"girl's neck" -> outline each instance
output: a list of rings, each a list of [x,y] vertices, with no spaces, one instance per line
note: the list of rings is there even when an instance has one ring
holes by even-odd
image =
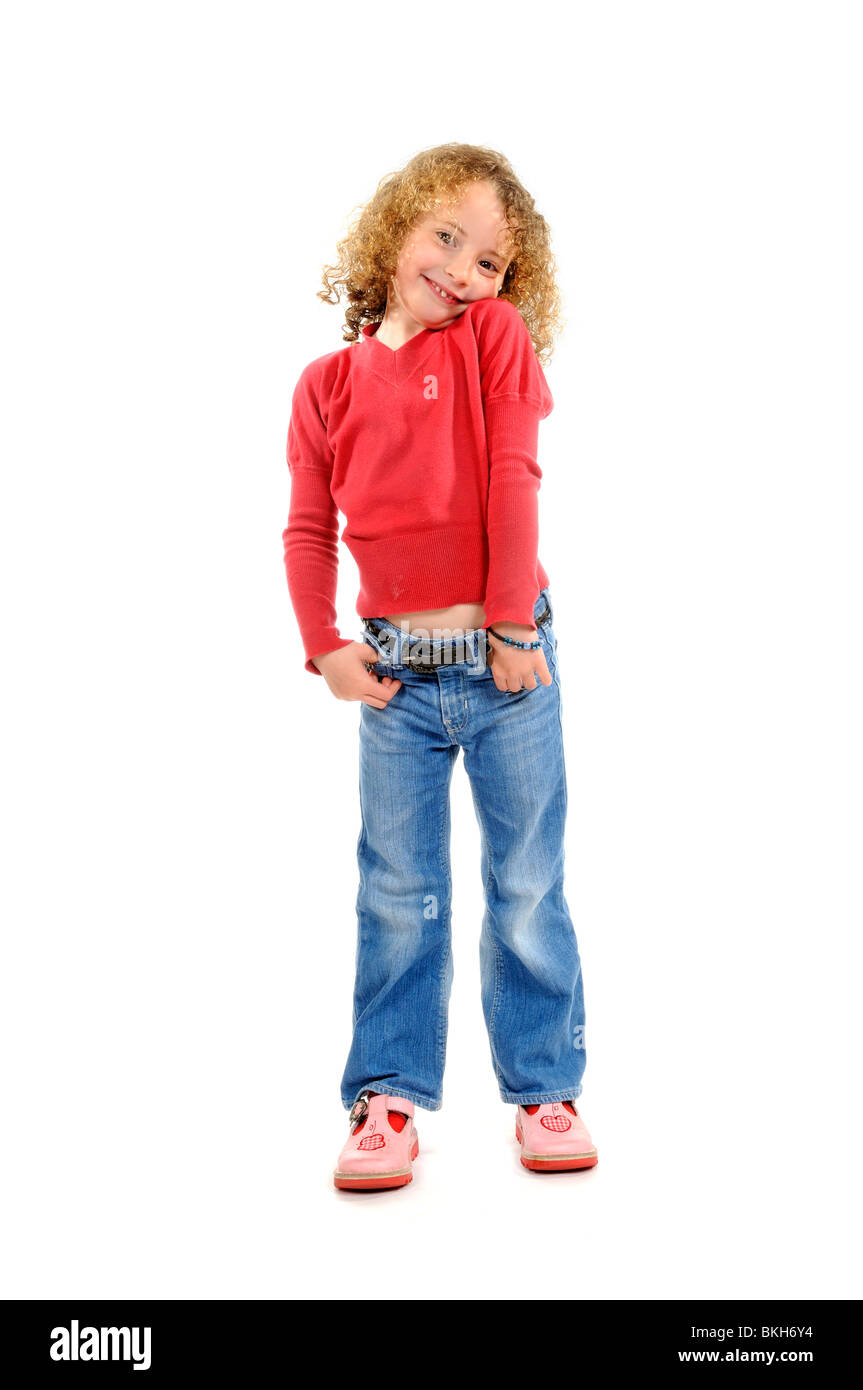
[[[378,341],[394,350],[398,349],[418,334],[424,331],[424,326],[405,314],[399,306],[393,311],[388,305],[383,319],[376,330],[374,336]]]

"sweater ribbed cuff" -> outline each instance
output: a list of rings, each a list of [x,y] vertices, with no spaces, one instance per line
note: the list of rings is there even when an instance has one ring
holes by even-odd
[[[319,656],[351,644],[353,639],[340,637],[336,628],[322,629],[304,634],[305,669],[313,674],[322,675],[321,671],[312,663],[312,657]]]

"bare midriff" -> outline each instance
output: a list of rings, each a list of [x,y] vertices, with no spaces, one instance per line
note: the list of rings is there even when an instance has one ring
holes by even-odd
[[[484,627],[484,608],[482,602],[468,602],[456,604],[446,608],[408,613],[384,614],[385,618],[403,631],[414,632],[421,628],[426,636],[433,637],[436,628],[443,637],[452,630],[457,633]]]

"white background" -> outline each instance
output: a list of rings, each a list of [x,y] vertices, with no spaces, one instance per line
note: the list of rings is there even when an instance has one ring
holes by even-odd
[[[861,914],[861,113],[859,6],[714,2],[293,8],[271,4],[7,5],[3,21],[3,625],[2,1296],[6,1298],[858,1298]],[[455,976],[443,1110],[416,1113],[421,1149],[411,1187],[376,1196],[336,1193],[330,1175],[347,1129],[338,1089],[349,1042],[354,958],[359,704],[339,702],[304,667],[280,552],[291,487],[284,453],[293,385],[306,362],[341,345],[342,311],[315,298],[350,211],[418,150],[453,139],[503,151],[551,224],[567,323],[547,373],[556,407],[541,429],[541,557],[550,575],[560,655],[569,793],[566,888],[585,968],[588,1058],[580,1107],[600,1151],[594,1171],[549,1177],[525,1172],[493,1075],[479,1002],[480,842],[461,758],[452,785]],[[356,637],[357,570],[342,546],[339,626]]]

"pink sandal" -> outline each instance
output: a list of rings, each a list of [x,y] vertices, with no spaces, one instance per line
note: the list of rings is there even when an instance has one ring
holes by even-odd
[[[527,1168],[536,1171],[554,1171],[592,1167],[598,1163],[597,1152],[590,1135],[572,1100],[528,1106],[518,1105],[516,1113],[516,1137],[521,1145],[521,1164]]]
[[[334,1185],[339,1189],[368,1190],[400,1187],[412,1181],[412,1163],[419,1151],[418,1136],[413,1123],[414,1103],[404,1098],[367,1091],[358,1098],[349,1114],[351,1132],[340,1154],[334,1176]]]

